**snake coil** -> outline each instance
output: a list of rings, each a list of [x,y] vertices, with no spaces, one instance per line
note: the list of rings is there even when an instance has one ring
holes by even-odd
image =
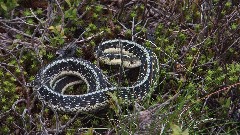
[[[95,49],[95,55],[98,59],[106,64],[113,65],[117,64],[121,65],[126,68],[132,68],[139,67],[139,73],[137,81],[133,85],[126,87],[119,87],[111,83],[98,67],[92,63],[86,60],[79,58],[75,58],[71,57],[58,59],[53,61],[41,69],[37,74],[34,81],[34,89],[38,94],[38,98],[50,107],[54,108],[54,109],[66,112],[77,112],[75,111],[84,112],[94,111],[100,109],[108,105],[109,101],[109,97],[108,92],[116,92],[118,97],[122,98],[126,101],[133,99],[138,99],[142,100],[148,93],[150,91],[151,87],[156,86],[159,67],[157,57],[154,52],[147,48],[134,42],[126,40],[114,39],[116,40],[109,40],[102,43]],[[63,94],[66,88],[75,84],[76,84],[82,81],[86,82],[87,88],[87,93],[79,95],[67,95]]]

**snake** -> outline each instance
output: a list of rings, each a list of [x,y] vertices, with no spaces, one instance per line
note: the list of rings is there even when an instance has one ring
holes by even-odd
[[[35,76],[33,89],[37,92],[37,97],[47,106],[56,110],[66,112],[90,112],[99,110],[108,106],[110,103],[111,98],[109,93],[116,93],[116,97],[120,98],[127,102],[135,100],[141,101],[145,99],[152,89],[153,89],[157,86],[159,70],[159,65],[157,56],[151,49],[132,41],[121,39],[114,39],[112,40],[107,40],[100,43],[94,50],[94,57],[101,62],[108,65],[117,65],[125,69],[131,68],[129,69],[139,68],[138,76],[135,82],[129,86],[119,86],[116,84],[112,83],[99,67],[95,64],[82,58],[72,57],[65,57],[54,60],[41,68]],[[87,88],[86,93],[76,95],[64,94],[64,91],[69,87],[82,82],[86,84]]]

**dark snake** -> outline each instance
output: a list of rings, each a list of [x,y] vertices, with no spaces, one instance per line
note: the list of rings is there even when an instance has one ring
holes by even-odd
[[[110,98],[109,93],[116,93],[116,96],[121,98],[125,101],[139,100],[143,100],[157,84],[159,67],[158,61],[157,57],[153,51],[141,45],[131,41],[125,40],[116,39],[106,41],[97,46],[94,53],[95,57],[106,64],[111,65],[119,65],[125,68],[134,68],[139,67],[139,72],[138,77],[136,81],[133,85],[126,87],[120,87],[115,85],[109,81],[107,77],[103,74],[102,70],[94,64],[89,61],[79,58],[72,57],[62,58],[53,61],[42,68],[40,70],[37,74],[34,81],[34,90],[37,91],[38,98],[45,104],[52,108],[60,111],[69,112],[86,112],[95,111],[99,109],[103,108],[109,105]],[[87,88],[87,93],[79,95],[69,95],[63,94],[66,88],[73,85],[80,83],[82,81],[86,82]]]

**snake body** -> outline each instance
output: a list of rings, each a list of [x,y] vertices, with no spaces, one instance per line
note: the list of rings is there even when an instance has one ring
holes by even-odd
[[[116,92],[118,97],[120,97],[126,101],[134,99],[138,99],[142,100],[149,92],[152,87],[156,86],[159,68],[157,56],[149,49],[141,45],[131,41],[125,40],[115,39],[117,40],[109,40],[104,42],[97,46],[94,53],[97,58],[98,59],[106,64],[113,65],[117,64],[121,65],[125,68],[132,68],[139,67],[139,73],[137,81],[133,85],[126,87],[119,87],[111,83],[103,73],[101,69],[94,64],[84,59],[71,57],[58,59],[53,61],[41,69],[37,74],[34,81],[34,90],[37,91],[39,99],[50,107],[60,111],[69,112],[85,112],[94,111],[106,107],[109,103],[109,92]],[[84,81],[87,85],[87,93],[79,95],[67,95],[63,92],[67,87],[75,84],[80,82],[80,80]]]

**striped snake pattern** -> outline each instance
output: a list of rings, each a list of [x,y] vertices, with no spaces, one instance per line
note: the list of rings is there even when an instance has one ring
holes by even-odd
[[[125,68],[134,68],[139,67],[139,72],[138,77],[135,83],[130,86],[124,87],[126,86],[117,86],[109,81],[107,77],[103,74],[102,70],[94,64],[89,61],[80,58],[70,57],[58,59],[53,61],[42,68],[40,70],[37,74],[34,81],[34,90],[37,91],[38,98],[51,108],[61,111],[68,112],[86,112],[95,111],[102,108],[106,107],[109,103],[109,92],[116,92],[118,97],[124,99],[124,101],[139,100],[143,100],[152,88],[157,85],[158,74],[159,68],[158,61],[157,57],[153,51],[141,45],[131,41],[125,40],[116,39],[106,41],[97,46],[94,53],[95,57],[100,61],[108,65],[119,65]],[[69,87],[82,82],[84,82],[87,86],[87,92],[83,94],[79,95],[68,95],[63,92]]]

